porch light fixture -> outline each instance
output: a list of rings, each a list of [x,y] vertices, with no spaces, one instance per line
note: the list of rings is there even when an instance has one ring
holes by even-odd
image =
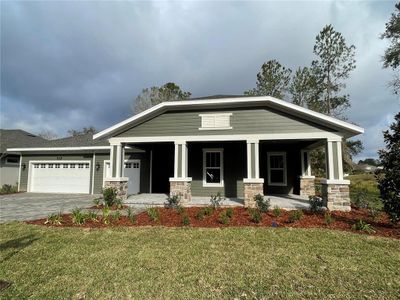
[[[99,171],[100,167],[100,163],[98,161],[96,164],[96,171]]]
[[[23,164],[21,165],[23,170],[27,169],[26,168],[26,164],[25,163],[21,163]]]

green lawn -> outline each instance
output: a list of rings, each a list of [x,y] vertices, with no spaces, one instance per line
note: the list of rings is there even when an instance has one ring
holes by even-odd
[[[223,229],[163,228],[114,228],[98,230],[89,230],[74,228],[49,228],[19,223],[0,224],[0,278],[14,282],[11,287],[0,293],[0,297],[6,299],[76,299],[82,297],[89,299],[125,299],[129,298],[144,299],[157,298],[194,299],[203,298],[248,299],[271,298],[277,299],[296,298],[326,299],[330,298],[353,299],[395,299],[400,293],[400,241],[336,231],[316,229],[228,228]]]

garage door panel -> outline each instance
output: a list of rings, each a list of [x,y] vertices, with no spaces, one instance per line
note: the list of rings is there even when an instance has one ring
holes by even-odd
[[[75,162],[56,164],[49,162],[42,162],[40,163],[34,163],[33,165],[31,177],[31,186],[30,191],[35,192],[62,193],[90,193],[90,167],[89,163]]]

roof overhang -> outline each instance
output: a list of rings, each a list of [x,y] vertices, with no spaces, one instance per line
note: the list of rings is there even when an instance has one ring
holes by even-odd
[[[174,110],[201,109],[207,109],[230,108],[256,106],[267,106],[289,114],[298,116],[322,125],[333,128],[338,131],[343,133],[343,136],[347,138],[364,133],[364,129],[358,126],[308,109],[270,96],[261,96],[259,97],[225,98],[223,99],[196,100],[166,101],[159,104],[112,126],[94,135],[92,139],[97,139],[105,137],[110,137],[114,134],[124,130],[129,127],[134,126],[163,113],[167,111]]]

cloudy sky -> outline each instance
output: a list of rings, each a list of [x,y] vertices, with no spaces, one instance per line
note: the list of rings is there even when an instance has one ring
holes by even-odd
[[[357,66],[347,83],[347,91],[350,95],[352,106],[347,113],[348,119],[366,128],[366,133],[361,137],[366,148],[359,158],[376,156],[376,152],[383,144],[381,131],[387,127],[400,109],[399,98],[391,94],[386,85],[393,73],[382,68],[381,57],[387,45],[379,36],[394,9],[394,1],[360,2],[303,2],[297,1],[275,2],[125,2],[7,2],[1,1],[1,128],[22,128],[35,134],[49,129],[64,137],[68,129],[92,125],[101,130],[131,115],[131,104],[142,88],[173,81],[196,97],[217,94],[239,94],[255,86],[256,75],[264,61],[275,58],[291,69],[309,65],[313,58],[312,50],[316,36],[323,26],[330,23],[345,36],[347,42],[356,45]]]

